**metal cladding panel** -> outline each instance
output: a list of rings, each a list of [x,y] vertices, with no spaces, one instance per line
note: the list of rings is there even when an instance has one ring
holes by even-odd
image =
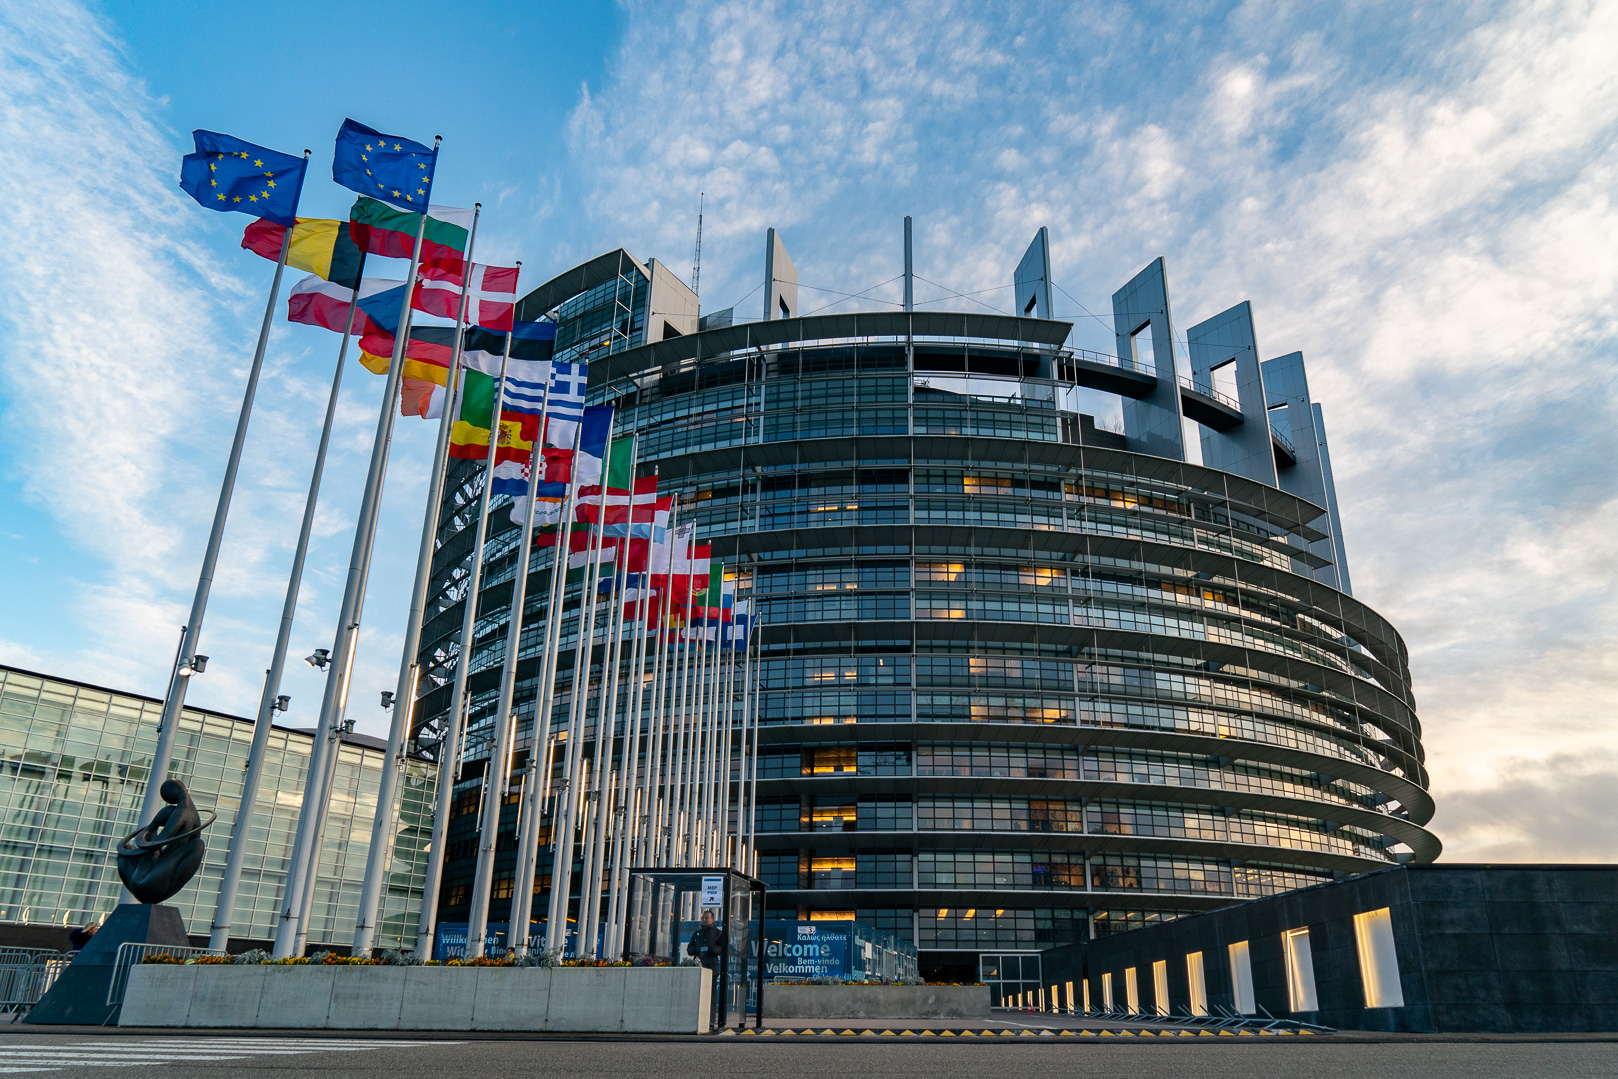
[[[877,337],[902,337],[959,338],[1020,343],[1051,348],[1061,347],[1073,327],[1069,322],[972,313],[895,311],[833,314],[736,324],[628,350],[592,364],[590,382],[593,387],[649,370],[674,367],[725,353],[786,344]]]
[[[1139,334],[1148,332],[1153,351],[1152,364],[1158,380],[1151,393],[1123,403],[1125,434],[1132,450],[1177,461],[1185,460],[1180,392],[1174,358],[1173,334],[1164,260],[1159,256],[1113,295],[1114,322],[1119,357],[1138,366],[1135,341]]]
[[[1202,459],[1206,466],[1241,475],[1269,486],[1276,486],[1276,465],[1268,419],[1268,409],[1261,371],[1250,302],[1245,301],[1190,328],[1187,335],[1193,382],[1212,388],[1212,370],[1229,362],[1234,364],[1241,423],[1223,431],[1204,429],[1201,434]]]
[[[518,301],[515,316],[518,321],[536,321],[569,299],[617,277],[625,260],[636,268],[645,276],[650,277],[648,269],[622,247],[596,257],[560,274],[531,291]]]

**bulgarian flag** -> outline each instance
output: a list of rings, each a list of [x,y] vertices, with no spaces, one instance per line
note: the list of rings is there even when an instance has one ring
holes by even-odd
[[[467,291],[466,322],[488,329],[503,332],[512,329],[519,268],[471,264],[471,283]],[[413,301],[413,307],[417,310],[453,321],[459,319],[464,275],[435,267],[424,267]]]
[[[407,259],[411,256],[422,214],[411,212],[372,198],[361,196],[350,210],[349,234],[359,250],[375,255]],[[466,249],[473,217],[473,210],[430,205],[421,250],[420,264],[424,277],[429,270],[450,272],[458,277],[464,270]]]

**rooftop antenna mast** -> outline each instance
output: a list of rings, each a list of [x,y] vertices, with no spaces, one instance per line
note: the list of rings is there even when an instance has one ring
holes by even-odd
[[[700,265],[702,238],[702,227],[705,192],[700,192],[699,197],[699,214],[692,274],[691,288],[694,294],[700,294],[699,286],[700,278]]]

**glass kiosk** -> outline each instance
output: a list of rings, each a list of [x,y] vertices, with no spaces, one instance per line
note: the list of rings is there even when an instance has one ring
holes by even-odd
[[[626,959],[651,958],[677,964],[697,958],[689,951],[703,929],[702,913],[711,912],[719,934],[718,954],[704,961],[715,971],[712,1013],[714,1027],[744,1028],[751,1019],[755,1028],[761,1027],[761,953],[765,887],[760,881],[730,869],[676,868],[635,868],[630,871],[627,911],[624,938]]]

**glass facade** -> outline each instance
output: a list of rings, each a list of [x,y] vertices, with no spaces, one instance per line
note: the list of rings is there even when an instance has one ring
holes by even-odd
[[[113,846],[134,829],[149,775],[161,701],[0,667],[0,910],[0,922],[72,927],[103,918],[116,905],[120,889]],[[190,708],[183,710],[170,774],[184,781],[201,810],[219,815],[205,833],[207,858],[195,878],[167,904],[178,908],[191,935],[207,936],[213,917],[254,726],[246,719]],[[312,742],[308,732],[274,728],[269,737],[264,771],[238,893],[232,938],[264,941],[272,937]],[[341,745],[308,938],[313,943],[351,943],[371,832],[383,751],[356,738]],[[425,869],[431,815],[430,764],[411,757],[403,771],[401,813],[379,920],[379,946],[413,946]]]
[[[1437,853],[1404,644],[1393,627],[1365,605],[1310,576],[1324,509],[1231,473],[1127,451],[1123,438],[1064,408],[1063,350],[1010,338],[841,337],[819,327],[809,340],[703,350],[699,337],[627,350],[592,375],[592,400],[616,402],[619,433],[638,432],[641,463],[652,466],[759,611],[759,868],[773,913],[806,918],[856,910],[880,917],[927,955],[1048,947]],[[488,708],[507,613],[497,581],[515,571],[495,544],[474,647],[473,722]],[[445,627],[459,623],[455,550],[476,476],[444,508]],[[531,742],[537,661],[518,665],[519,758]],[[550,554],[535,553],[527,619],[538,622]],[[446,633],[423,654],[446,675],[458,645]],[[443,686],[426,693],[427,716],[448,704]]]

